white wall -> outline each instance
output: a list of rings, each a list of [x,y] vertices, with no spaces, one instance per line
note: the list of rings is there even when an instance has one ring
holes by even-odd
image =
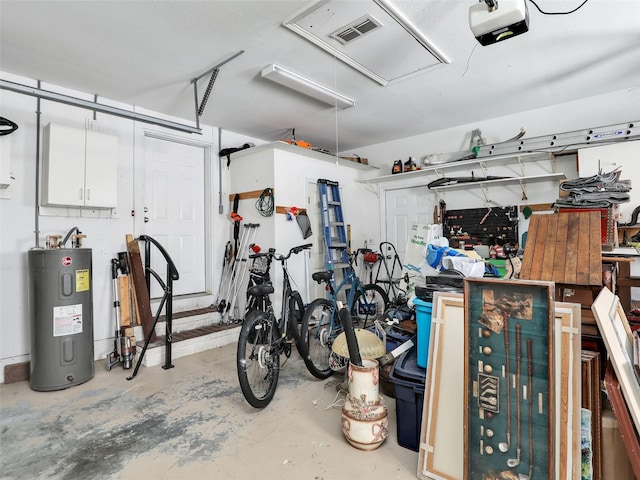
[[[339,182],[342,194],[341,199],[345,223],[352,225],[352,247],[356,248],[364,246],[365,239],[374,238],[378,229],[378,201],[375,194],[358,182],[363,170],[356,168],[352,161],[336,165],[332,157],[298,147],[279,145],[275,147],[258,148],[232,154],[231,175],[232,194],[273,188],[276,206],[306,208],[317,190],[316,183],[319,177]],[[305,240],[296,221],[289,221],[286,214],[275,214],[271,217],[261,217],[255,207],[256,197],[239,201],[239,212],[245,222],[260,224],[254,240],[264,251],[275,247],[278,253],[286,254],[290,248],[307,243],[314,243],[314,250],[306,254],[318,252],[322,255],[322,232],[318,227],[319,220],[309,213],[313,235]],[[310,278],[311,273],[324,267],[324,260],[320,266],[314,265],[315,259],[300,255],[289,260],[289,271],[305,301],[309,302],[318,296],[312,291],[315,286]],[[270,272],[278,293],[282,275],[279,265],[275,261]],[[281,306],[277,296],[274,303],[277,312]]]
[[[505,141],[514,136],[524,127],[526,131],[525,138],[535,137],[640,120],[640,87],[624,90],[557,105],[492,119],[392,141],[374,144],[358,149],[355,153],[369,159],[370,164],[380,167],[380,175],[389,174],[394,160],[399,159],[406,161],[410,155],[420,160],[429,154],[468,151],[471,131],[476,128],[480,129],[487,144],[491,144]],[[500,91],[490,94],[499,95]]]
[[[9,188],[0,191],[0,382],[4,382],[4,366],[29,360],[30,341],[27,252],[38,245],[44,248],[46,235],[55,234],[64,235],[76,225],[87,236],[83,246],[92,249],[93,307],[93,321],[96,359],[103,359],[113,348],[112,339],[115,328],[110,263],[119,251],[126,250],[125,234],[141,234],[141,211],[143,189],[140,185],[144,170],[141,131],[133,121],[97,113],[97,119],[105,132],[117,135],[119,143],[118,164],[118,206],[115,210],[91,211],[67,208],[42,207],[39,216],[39,233],[36,241],[36,124],[37,98],[0,90],[1,115],[19,124],[18,130],[3,139],[11,142],[10,169],[13,179]],[[229,237],[228,202],[224,202],[224,214],[218,214],[218,191],[223,190],[223,198],[228,198],[228,171],[225,157],[222,161],[222,187],[219,182],[218,165],[218,130],[209,126],[202,126],[203,134],[198,136],[198,141],[211,145],[211,177],[212,193],[209,201],[214,202],[212,265],[212,278],[210,283],[217,290],[223,253],[222,248]],[[40,101],[41,129],[51,121],[81,128],[93,117],[91,111],[48,101]],[[211,304],[216,290],[198,298],[175,299],[174,312]],[[222,130],[222,147],[237,147],[246,142],[257,144],[265,142]],[[93,95],[68,90],[43,83],[41,88],[92,101]],[[1,73],[3,79],[36,87],[37,81]],[[186,135],[171,130],[144,125],[175,136]],[[100,98],[99,102],[122,108],[133,108]],[[190,125],[195,121],[166,118]],[[152,112],[135,109],[141,113],[162,117]],[[130,211],[140,209],[140,214],[132,217]]]
[[[36,245],[35,227],[36,155],[36,99],[0,89],[0,100],[3,116],[16,122],[21,127],[10,136],[12,184],[0,196],[0,382],[4,381],[4,365],[26,361],[29,357],[29,326],[27,289],[27,252]],[[140,172],[144,157],[138,131],[132,121],[98,114],[98,120],[103,123],[106,130],[119,136],[118,206],[116,215],[105,218],[101,212],[89,217],[66,210],[46,210],[39,218],[39,243],[43,247],[46,234],[64,234],[75,225],[88,235],[84,245],[93,250],[94,329],[96,359],[104,358],[110,350],[114,327],[109,260],[125,248],[124,240],[127,233],[136,234],[136,219],[128,213],[141,205],[141,190],[133,181]],[[420,158],[430,153],[459,151],[468,148],[469,131],[480,127],[487,142],[500,142],[515,134],[522,125],[527,129],[527,137],[531,137],[635,120],[640,99],[640,89],[617,92],[567,104],[532,111],[362,148],[355,152],[369,159],[370,164],[381,167],[380,174],[388,173],[394,160],[412,156]],[[245,142],[260,144],[265,142],[223,130],[219,146],[217,129],[205,126],[200,140],[211,144],[212,158],[210,201],[214,204],[212,263],[213,278],[211,284],[217,290],[224,245],[230,237],[231,225],[228,215],[229,176],[225,158],[222,159],[222,183],[219,182],[219,163],[215,153],[221,148],[241,146]],[[340,179],[341,184],[351,195],[354,212],[348,212],[348,222],[353,225],[355,247],[382,230],[379,223],[379,204],[364,199],[379,192],[374,186],[360,184],[351,179]],[[43,100],[40,107],[42,128],[51,120],[81,127],[92,112]],[[41,87],[93,101],[93,95],[67,91],[59,87],[43,84]],[[3,79],[34,86],[36,81],[1,73]],[[178,300],[174,308],[178,311],[193,308],[189,300]],[[469,206],[462,192],[454,201]],[[220,192],[223,199],[223,214],[218,213]],[[196,301],[207,302],[216,295],[214,290],[209,297]],[[330,179],[332,166],[328,164],[325,173]],[[298,200],[285,197],[281,201],[289,203]],[[372,244],[377,244],[382,238],[380,232]],[[191,119],[182,122],[192,124]]]
[[[368,177],[390,174],[394,159],[406,160],[411,156],[421,162],[429,154],[468,151],[471,131],[476,128],[480,128],[487,144],[502,142],[516,135],[523,126],[526,131],[524,138],[530,138],[635,121],[639,120],[640,88],[624,90],[567,103],[520,113],[401,139],[372,145],[355,150],[357,154],[368,159],[370,164],[380,167],[379,173],[370,173]],[[503,205],[516,205],[553,202],[557,198],[558,188],[556,182],[536,183],[527,189],[528,200],[523,201],[519,188],[491,189],[491,200]],[[449,209],[482,207],[485,199],[476,192],[459,191],[447,193],[444,198]],[[575,178],[578,174],[575,155],[557,158],[557,171],[565,173],[567,178]],[[380,192],[390,189],[404,189],[408,187],[404,180],[379,183]],[[528,221],[521,216],[520,233],[528,229]],[[536,166],[526,166],[525,175],[541,173],[535,170]],[[433,193],[433,207],[437,204],[439,198]],[[384,206],[381,199],[381,210],[384,214]],[[420,184],[426,185],[430,178]],[[501,173],[492,171],[492,176]],[[513,176],[513,172],[504,173]],[[410,186],[418,185],[414,181]]]

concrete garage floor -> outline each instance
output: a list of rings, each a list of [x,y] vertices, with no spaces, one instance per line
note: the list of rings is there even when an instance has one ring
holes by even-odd
[[[223,479],[334,480],[367,478],[388,480],[416,478],[418,453],[398,445],[394,399],[386,398],[389,409],[389,436],[379,449],[368,452],[357,450],[346,442],[340,429],[340,407],[331,407],[337,393],[335,386],[344,379],[339,375],[320,382],[309,374],[296,352],[284,365],[274,400],[265,410],[257,410],[247,404],[239,388],[235,367],[235,343],[223,347],[175,360],[173,369],[164,371],[161,367],[141,368],[134,381],[125,380],[132,372],[118,366],[108,373],[103,362],[96,362],[96,377],[81,385],[55,392],[34,392],[27,381],[0,386],[0,478],[5,479]]]

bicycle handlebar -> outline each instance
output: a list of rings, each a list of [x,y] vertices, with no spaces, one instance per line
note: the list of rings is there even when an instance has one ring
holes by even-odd
[[[365,248],[358,248],[355,252],[349,253],[348,252],[349,261],[350,265],[352,263],[356,266],[358,266],[357,262],[357,258],[359,254],[371,253],[373,249]],[[343,250],[345,249],[341,249],[339,250]]]
[[[305,244],[303,245],[297,246],[290,249],[289,253],[285,256],[285,255],[278,254],[274,254],[274,258],[275,258],[280,261],[284,261],[290,258],[292,254],[297,254],[303,251],[304,250],[312,248],[312,244]]]
[[[300,246],[292,247],[287,255],[278,254],[274,248],[270,248],[268,252],[260,253],[253,254],[249,255],[249,258],[257,258],[261,257],[270,256],[274,258],[279,261],[286,260],[290,258],[292,254],[297,254],[303,251],[312,247],[311,243],[307,244],[301,245]]]
[[[252,259],[264,257],[270,256],[274,256],[275,252],[275,249],[271,248],[266,252],[262,252],[251,254],[247,257]]]

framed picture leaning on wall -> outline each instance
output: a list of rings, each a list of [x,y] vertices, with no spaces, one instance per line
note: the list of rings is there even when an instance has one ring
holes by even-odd
[[[465,365],[465,439],[464,480],[518,480],[526,477],[553,478],[555,473],[554,382],[553,368],[554,302],[554,284],[550,282],[518,281],[466,278],[464,285],[465,307],[465,350],[467,354]]]

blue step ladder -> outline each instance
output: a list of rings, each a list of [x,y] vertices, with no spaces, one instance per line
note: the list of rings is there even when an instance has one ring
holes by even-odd
[[[349,262],[348,249],[349,248],[345,223],[343,215],[338,182],[325,179],[317,179],[319,193],[322,225],[323,229],[324,253],[325,261],[327,270],[334,271],[340,269],[343,271],[343,275],[346,275],[346,269],[350,268]]]

